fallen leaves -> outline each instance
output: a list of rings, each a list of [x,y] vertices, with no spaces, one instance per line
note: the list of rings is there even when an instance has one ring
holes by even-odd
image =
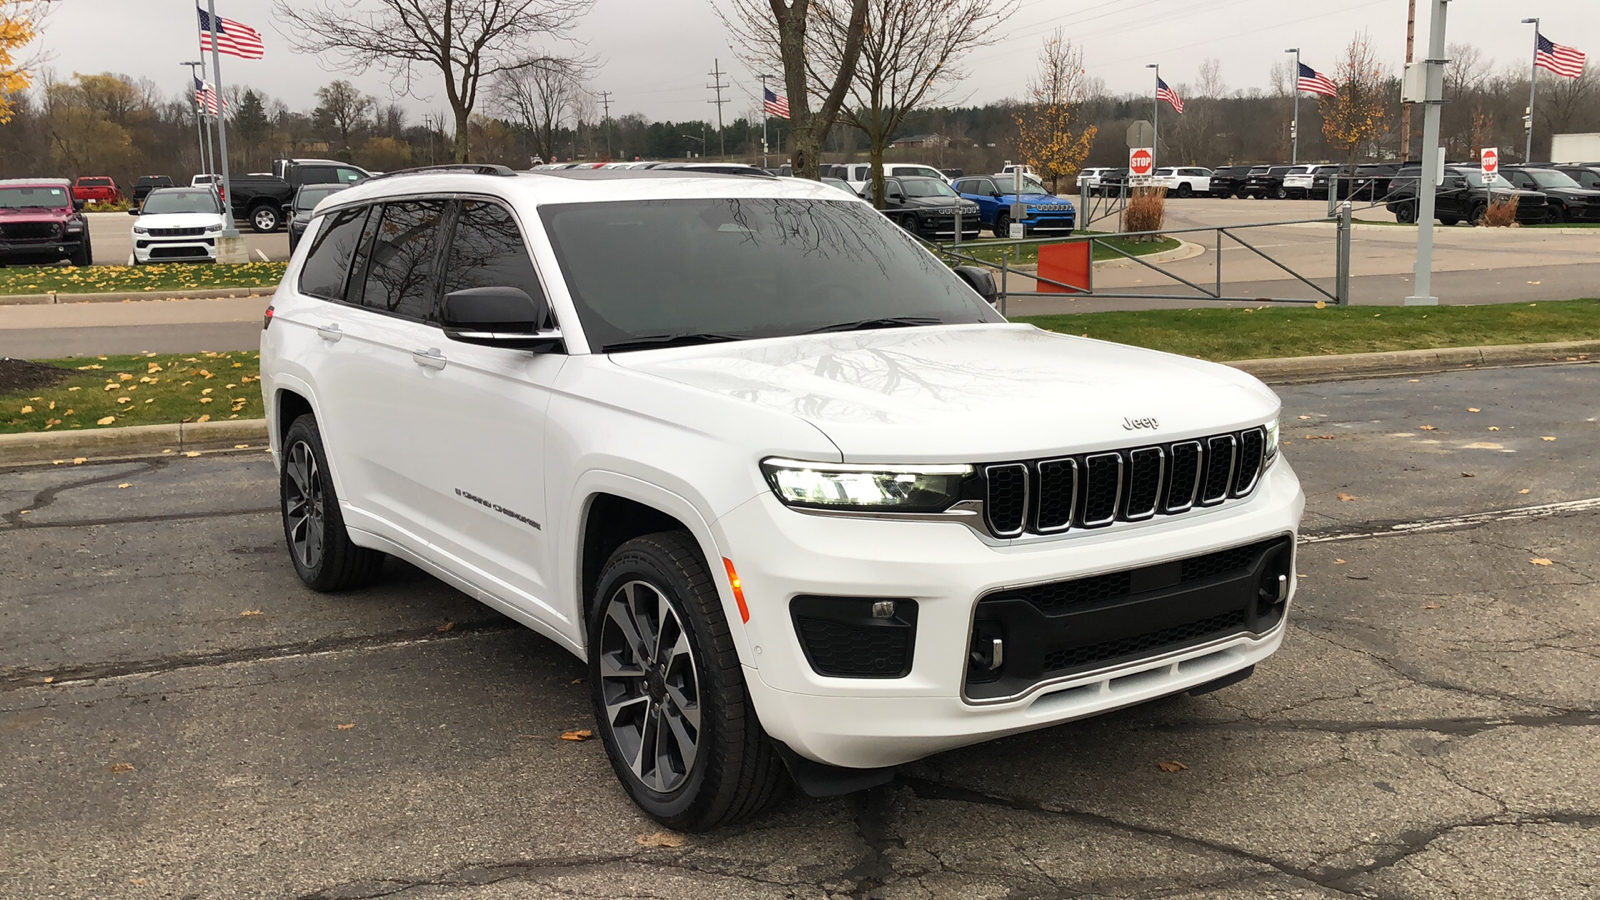
[[[355,727],[355,723],[337,724],[337,730],[344,731],[353,729]]]
[[[1549,566],[1553,565],[1553,561],[1551,559],[1540,557],[1533,557],[1529,559],[1530,563],[1537,566]]]
[[[263,613],[261,609],[255,609],[251,610],[244,610],[239,613],[239,617],[244,617],[261,616]]]
[[[1437,430],[1436,426],[1430,425],[1421,425],[1418,430],[1427,431],[1433,431]]]
[[[131,487],[131,483],[121,483],[117,485],[117,489],[127,489]]]
[[[87,458],[83,457],[77,457],[72,460],[74,465],[79,465],[83,464],[87,462]]]
[[[186,457],[197,457],[201,455],[201,451],[186,451],[183,455]]]
[[[1497,432],[1501,430],[1498,426],[1489,426],[1486,430],[1493,432]]]
[[[21,407],[20,413],[25,414],[30,414],[34,412],[34,408],[30,405],[25,405]]]
[[[135,765],[127,762],[120,762],[112,764],[109,768],[110,772],[117,774],[129,773],[136,771]]]
[[[1556,440],[1556,437],[1552,436],[1542,436],[1540,440],[1547,442],[1552,442]]]
[[[1158,767],[1161,771],[1169,773],[1175,773],[1187,770],[1189,766],[1177,761],[1167,761],[1158,763]]]
[[[1354,495],[1343,492],[1339,492],[1337,495],[1337,500],[1341,502],[1352,502],[1358,498]]]
[[[116,421],[116,416],[106,416],[97,420],[97,425],[110,425]]]
[[[1481,412],[1481,408],[1470,407],[1466,410],[1471,413],[1477,413]]]
[[[1336,558],[1333,562],[1333,564],[1338,565],[1346,564],[1346,560],[1340,558]]]
[[[1530,493],[1530,489],[1522,489],[1518,491],[1519,495],[1526,495]]]
[[[1431,603],[1422,606],[1421,608],[1424,610],[1434,610],[1442,608],[1442,605],[1437,603]]]
[[[1326,435],[1308,435],[1303,437],[1304,440],[1332,440],[1336,439],[1336,435],[1328,434]]]
[[[685,835],[665,831],[646,834],[641,834],[636,837],[636,841],[641,847],[660,848],[674,848],[681,847],[685,841]]]
[[[209,421],[211,417],[209,414],[203,414],[196,419],[196,423],[201,423]]]
[[[592,730],[586,729],[578,729],[564,732],[560,735],[560,739],[564,741],[579,742],[590,740],[593,736]]]
[[[1462,472],[1460,477],[1466,478],[1470,478],[1475,477],[1475,473],[1466,472]]]
[[[451,631],[455,626],[455,622],[446,622],[435,627],[436,632],[441,633],[446,633]]]

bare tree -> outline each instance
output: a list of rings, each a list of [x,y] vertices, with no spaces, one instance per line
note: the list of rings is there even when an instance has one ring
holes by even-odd
[[[817,86],[818,110],[812,111],[813,94],[806,35],[812,22],[812,0],[725,0],[716,10],[741,47],[740,56],[754,69],[763,69],[775,62],[782,66],[789,108],[793,173],[802,178],[820,179],[821,145],[835,123],[854,77],[860,55],[870,0],[850,0],[849,14],[844,17],[843,38],[836,60],[837,69]]]
[[[376,101],[372,97],[362,94],[356,86],[345,80],[336,80],[316,90],[319,105],[314,113],[314,118],[319,126],[330,128],[339,135],[341,148],[350,148],[354,134],[367,126],[369,113],[376,107]]]
[[[533,152],[544,162],[557,157],[556,136],[566,118],[575,112],[579,98],[584,92],[582,84],[588,68],[584,61],[576,59],[550,59],[528,67],[501,73],[490,86],[490,103],[499,113],[522,125],[533,137]]]
[[[996,28],[1016,9],[1016,0],[869,0],[866,25],[855,74],[850,86],[850,102],[841,107],[840,119],[865,134],[872,171],[872,200],[878,208],[884,205],[883,161],[886,149],[910,111],[939,98],[944,89],[964,75],[955,62],[974,48],[994,43]],[[845,0],[814,0],[809,83],[813,92],[818,94],[840,68],[849,39],[849,6]]]
[[[470,155],[470,118],[477,104],[483,80],[530,65],[529,43],[538,40],[567,39],[577,20],[591,8],[593,0],[322,0],[306,9],[288,0],[276,0],[275,12],[297,51],[333,55],[349,70],[360,72],[374,66],[388,73],[397,92],[423,98],[417,87],[418,68],[438,74],[455,123],[454,156],[457,162],[467,162]]]

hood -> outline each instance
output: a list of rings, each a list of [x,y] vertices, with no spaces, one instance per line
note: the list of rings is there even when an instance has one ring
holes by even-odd
[[[9,222],[62,222],[72,218],[76,215],[75,211],[68,207],[56,207],[54,208],[0,208],[0,221]]]
[[[1275,415],[1280,403],[1274,393],[1252,377],[1228,367],[1121,345],[1051,333],[1027,325],[999,324],[894,329],[761,340],[612,355],[612,361],[629,370],[686,385],[742,403],[791,414],[817,427],[839,447],[845,460],[882,462],[987,461],[1021,459],[1171,440],[1262,424]],[[1155,419],[1157,429],[1133,431],[1128,420]]]
[[[975,202],[959,198],[945,197],[907,197],[901,204],[902,208],[915,209],[952,209],[959,206],[963,209],[976,209],[977,205]]]
[[[214,213],[174,213],[172,214],[156,214],[140,215],[133,224],[147,228],[202,228],[222,225],[222,215]]]
[[[1591,203],[1600,202],[1600,190],[1578,187],[1557,187],[1553,188],[1539,188],[1539,192],[1560,197],[1564,199],[1584,201]]]
[[[1001,198],[1003,202],[1021,202],[1028,205],[1049,204],[1071,204],[1070,199],[1045,193],[1028,192],[1021,195],[1003,194]]]

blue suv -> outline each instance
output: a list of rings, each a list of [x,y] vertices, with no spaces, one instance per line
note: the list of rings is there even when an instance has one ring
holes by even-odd
[[[1018,201],[1013,175],[1001,176],[972,176],[956,179],[951,186],[964,198],[977,202],[982,225],[992,229],[996,237],[1008,237],[1011,204]],[[1070,200],[1050,194],[1037,178],[1024,174],[1020,201],[1026,205],[1027,217],[1022,220],[1026,234],[1070,235],[1075,227],[1075,208]]]

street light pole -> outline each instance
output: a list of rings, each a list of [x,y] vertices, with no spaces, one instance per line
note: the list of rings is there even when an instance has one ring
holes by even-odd
[[[1294,100],[1294,114],[1292,128],[1292,142],[1291,165],[1297,165],[1298,143],[1298,102],[1300,92],[1299,88],[1300,48],[1292,48],[1284,52],[1294,54],[1295,60],[1295,65],[1290,77]]]
[[[1154,104],[1153,123],[1154,139],[1152,149],[1152,164],[1151,171],[1154,173],[1159,155],[1159,87],[1160,83],[1159,64],[1147,64],[1146,68],[1155,69],[1156,87],[1156,96]]]
[[[205,116],[205,110],[201,98],[197,96],[194,101],[196,110],[196,125],[198,150],[201,158],[200,168],[202,173],[207,175],[211,174],[209,154],[203,121]],[[192,81],[201,81],[196,71],[196,66],[203,72],[205,64],[204,60],[182,62],[180,65],[189,67]]]
[[[1526,113],[1525,129],[1526,133],[1525,154],[1523,160],[1524,164],[1532,161],[1533,118],[1538,72],[1537,64],[1538,46],[1540,31],[1540,18],[1524,18],[1521,24],[1533,24],[1535,33],[1533,65],[1530,71],[1530,98]]]
[[[1405,306],[1438,305],[1439,299],[1431,295],[1432,260],[1436,193],[1442,177],[1443,163],[1439,141],[1446,45],[1446,20],[1449,0],[1433,0],[1428,55],[1423,64],[1423,85],[1412,85],[1413,92],[1420,86],[1422,95],[1408,98],[1425,105],[1422,161],[1418,175],[1417,256],[1414,272],[1414,294],[1404,299]]]

